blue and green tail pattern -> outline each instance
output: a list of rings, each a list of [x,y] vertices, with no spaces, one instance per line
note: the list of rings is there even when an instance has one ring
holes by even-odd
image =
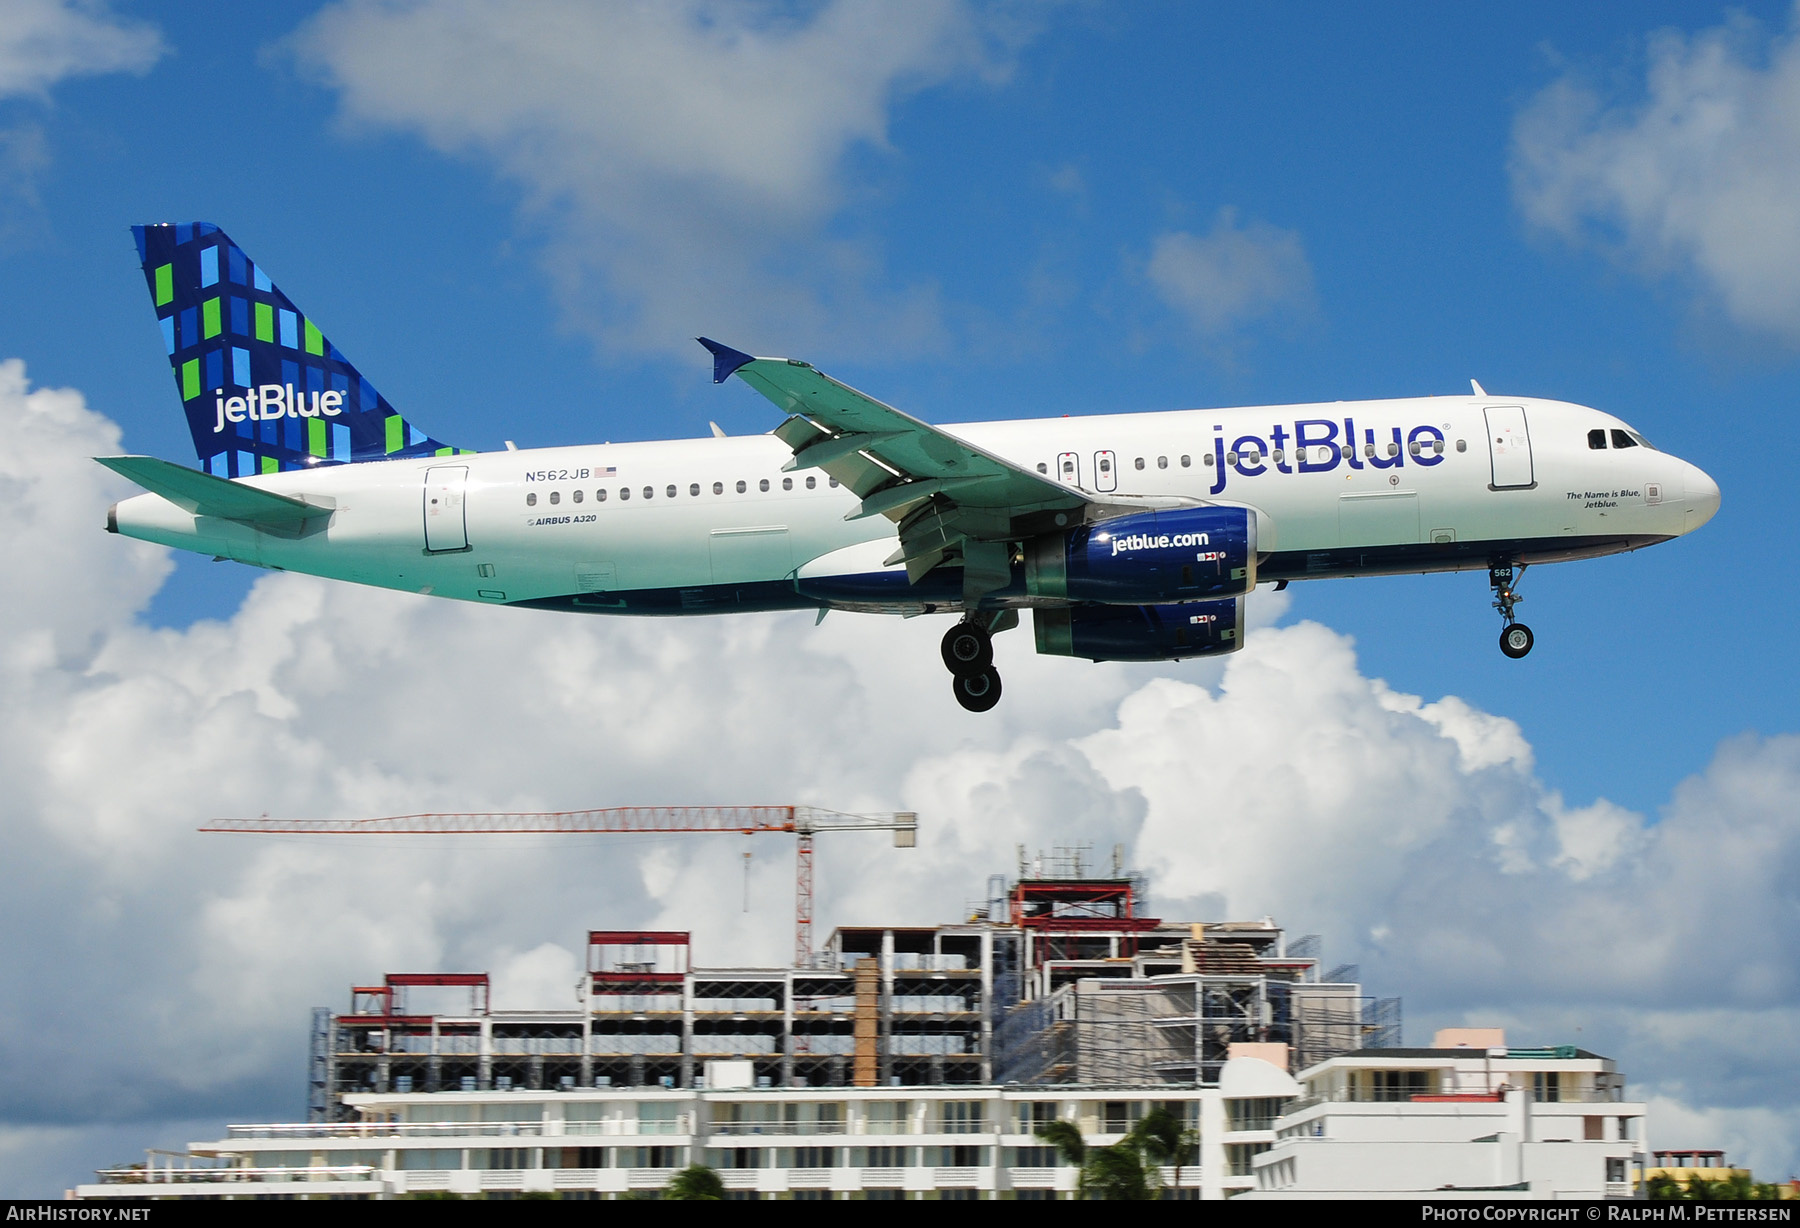
[[[457,454],[459,450],[429,437],[403,418],[216,224],[195,223],[134,226],[132,231],[202,469],[215,476],[233,478],[341,463]]]

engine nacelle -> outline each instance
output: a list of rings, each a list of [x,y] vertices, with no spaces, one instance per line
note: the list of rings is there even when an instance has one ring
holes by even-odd
[[[1037,608],[1033,611],[1037,650],[1040,654],[1082,657],[1097,661],[1162,661],[1234,652],[1244,644],[1244,597],[1234,599],[1144,606],[1091,605],[1062,608]]]
[[[1027,542],[1025,552],[1026,594],[1031,598],[1136,606],[1231,597],[1249,592],[1256,584],[1256,518],[1248,508],[1210,506],[1138,513]]]

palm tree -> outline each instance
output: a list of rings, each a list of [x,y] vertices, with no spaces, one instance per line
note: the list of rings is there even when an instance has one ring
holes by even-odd
[[[1141,1155],[1135,1148],[1123,1142],[1114,1146],[1091,1149],[1083,1174],[1086,1196],[1104,1200],[1148,1200],[1154,1197]]]
[[[1110,1200],[1147,1200],[1153,1197],[1145,1168],[1140,1144],[1131,1136],[1113,1147],[1090,1148],[1074,1124],[1067,1121],[1055,1121],[1036,1129],[1036,1135],[1056,1148],[1064,1162],[1080,1168],[1078,1192],[1083,1199]]]
[[[674,1200],[722,1200],[725,1192],[722,1180],[714,1170],[695,1162],[673,1175],[666,1189],[666,1198]]]
[[[1179,1197],[1183,1161],[1198,1143],[1198,1132],[1186,1128],[1181,1118],[1166,1106],[1158,1105],[1147,1113],[1133,1128],[1122,1145],[1131,1147],[1143,1157],[1144,1161],[1155,1168],[1171,1165],[1175,1171],[1175,1186]]]
[[[1080,1167],[1086,1162],[1087,1146],[1079,1130],[1072,1122],[1057,1120],[1038,1127],[1035,1132],[1036,1136],[1055,1147],[1064,1161],[1072,1166]]]

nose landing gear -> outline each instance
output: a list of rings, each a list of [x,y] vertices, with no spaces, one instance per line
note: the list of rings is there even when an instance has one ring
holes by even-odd
[[[960,706],[971,712],[986,712],[999,702],[1002,687],[999,674],[993,667],[992,633],[1016,626],[1019,620],[1016,611],[1009,610],[994,613],[966,615],[943,636],[941,652],[944,663],[953,675],[953,692]]]
[[[1514,607],[1523,599],[1516,591],[1516,585],[1526,568],[1522,565],[1517,568],[1517,576],[1512,565],[1490,567],[1490,584],[1495,598],[1492,604],[1500,613],[1505,622],[1499,638],[1500,650],[1509,658],[1518,659],[1528,655],[1534,643],[1534,635],[1528,626],[1515,620]]]

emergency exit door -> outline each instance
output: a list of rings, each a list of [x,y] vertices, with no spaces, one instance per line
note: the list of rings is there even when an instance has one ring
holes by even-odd
[[[1094,456],[1095,476],[1095,489],[1106,494],[1117,490],[1116,456],[1112,450],[1097,451]]]

